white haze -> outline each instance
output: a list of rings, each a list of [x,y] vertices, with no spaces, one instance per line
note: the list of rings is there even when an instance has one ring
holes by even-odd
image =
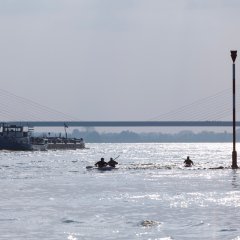
[[[239,49],[240,38],[239,27],[240,17],[239,13],[240,3],[235,0],[213,0],[209,1],[183,0],[45,0],[16,0],[6,1],[0,0],[0,66],[1,88],[74,116],[80,120],[147,120],[160,114],[231,87],[231,66],[230,49]]]

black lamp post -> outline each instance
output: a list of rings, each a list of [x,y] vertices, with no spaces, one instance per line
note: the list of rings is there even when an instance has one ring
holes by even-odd
[[[237,55],[237,51],[233,50],[231,52],[231,56],[233,63],[233,143],[232,160],[232,169],[236,169],[238,168],[237,161],[236,141],[236,109],[235,92],[236,88],[235,87],[235,62]]]

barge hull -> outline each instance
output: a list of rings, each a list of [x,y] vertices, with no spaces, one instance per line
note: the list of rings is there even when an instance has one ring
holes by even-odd
[[[48,148],[46,149],[51,150],[71,150],[82,149],[86,148],[81,144],[67,143],[49,143],[48,146]]]

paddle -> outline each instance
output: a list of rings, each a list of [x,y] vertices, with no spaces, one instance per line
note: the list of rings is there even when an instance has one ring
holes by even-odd
[[[115,158],[112,160],[115,160],[120,157],[120,155]]]
[[[86,169],[90,169],[94,167],[95,166],[86,166]]]

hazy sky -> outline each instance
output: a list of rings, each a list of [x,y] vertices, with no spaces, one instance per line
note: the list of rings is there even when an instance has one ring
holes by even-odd
[[[0,66],[1,88],[71,115],[75,116],[80,120],[147,120],[158,115],[231,87],[231,66],[230,49],[239,49],[240,41],[240,0],[234,0],[20,0],[0,0]]]

